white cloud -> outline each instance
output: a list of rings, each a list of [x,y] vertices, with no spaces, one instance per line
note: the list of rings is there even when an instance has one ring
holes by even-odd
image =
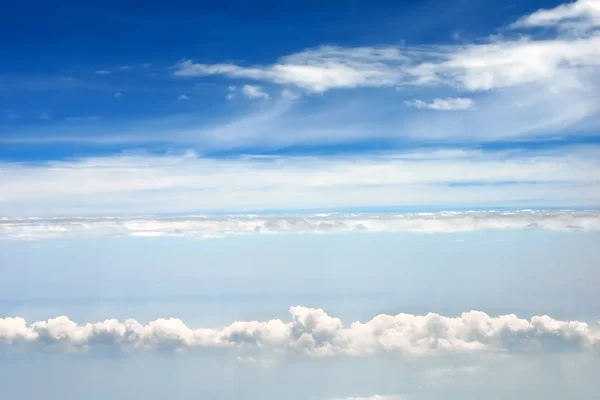
[[[396,232],[427,233],[444,233],[536,229],[555,231],[578,231],[587,232],[600,231],[600,211],[525,211],[477,211],[421,213],[341,213],[262,215],[193,215],[166,217],[157,216],[109,217],[0,218],[0,239],[19,239],[32,240],[62,237],[133,236],[137,237],[186,236],[204,238],[215,238],[232,235],[279,234],[389,233]]]
[[[244,85],[241,90],[242,94],[248,98],[251,99],[269,99],[269,95],[265,92],[264,92],[260,86],[250,85]]]
[[[404,102],[408,106],[420,109],[441,110],[447,111],[456,110],[465,110],[473,108],[474,104],[473,100],[469,98],[438,98],[429,103],[422,100],[417,99]]]
[[[393,100],[387,91],[370,92],[369,98],[361,98],[361,109],[351,110],[338,120],[333,118],[317,126],[304,126],[315,117],[307,115],[295,119],[291,115],[272,129],[278,143],[285,141],[295,144],[347,142],[357,139],[388,138],[408,138],[420,140],[465,139],[479,141],[491,141],[500,139],[552,137],[566,134],[583,135],[596,132],[600,119],[600,31],[597,22],[596,1],[581,1],[550,10],[542,10],[524,17],[497,35],[464,44],[460,43],[438,46],[379,46],[352,48],[334,46],[320,46],[282,57],[267,65],[204,64],[185,61],[177,66],[175,74],[184,77],[220,75],[236,79],[253,79],[297,88],[310,93],[323,93],[332,89],[368,87],[376,88],[399,87],[396,97],[411,91],[411,97],[420,98],[419,90],[424,90],[443,101],[449,98],[471,98],[470,94],[477,94],[477,111],[470,113],[449,113],[397,115],[383,113]],[[416,100],[408,104],[418,107],[441,109],[469,107],[468,101],[456,103]],[[529,28],[545,24],[554,27],[547,36],[540,36]],[[261,126],[261,131],[253,145],[262,145],[271,130]],[[335,110],[329,109],[329,115],[335,115]]]
[[[534,27],[554,27],[571,29],[575,28],[580,31],[594,28],[600,26],[600,0],[579,0],[575,2],[564,4],[552,9],[542,9],[518,20],[513,26],[513,28]]]
[[[576,3],[561,6],[551,10],[542,10],[522,18],[511,27],[518,28],[549,25],[571,27],[575,22],[589,29],[582,31],[570,30],[568,36],[560,33],[550,39],[537,39],[522,32],[516,37],[493,37],[475,44],[416,47],[370,47],[350,48],[323,46],[283,57],[273,64],[245,67],[232,64],[201,64],[185,61],[177,65],[176,75],[186,77],[210,75],[223,75],[235,78],[245,78],[296,86],[311,92],[321,93],[334,88],[381,87],[404,85],[432,86],[447,85],[469,91],[479,91],[530,84],[550,85],[556,87],[573,86],[587,87],[595,81],[588,75],[598,76],[597,69],[600,64],[600,32],[590,29],[599,25],[598,0],[581,0]]]
[[[28,164],[0,162],[0,205],[3,215],[29,216],[151,213],[226,210],[234,212],[257,210],[347,209],[351,207],[397,207],[408,206],[453,208],[510,206],[524,208],[535,206],[556,207],[597,207],[600,196],[600,157],[598,149],[574,148],[557,151],[522,152],[487,152],[444,149],[376,155],[311,157],[307,156],[274,157],[248,156],[221,159],[203,158],[192,152],[168,155],[130,154]]]
[[[132,69],[132,67],[127,65],[125,65],[118,68],[122,71],[128,71]]]
[[[212,75],[225,75],[236,78],[246,78],[293,85],[315,92],[322,92],[332,88],[367,86],[383,86],[390,85],[396,81],[397,73],[378,61],[392,62],[402,58],[397,49],[377,49],[365,48],[347,49],[336,47],[322,47],[282,58],[279,63],[270,66],[242,67],[230,64],[217,64],[213,65],[195,64],[189,60],[179,63],[174,75],[185,77]]]
[[[190,98],[190,97],[184,94],[183,94],[179,96],[178,99],[179,100],[189,100]]]
[[[122,93],[120,92],[115,92],[113,95],[113,97],[117,98],[122,97]]]
[[[108,70],[99,70],[95,71],[96,74],[101,75],[106,75],[110,74],[110,71]]]
[[[82,351],[109,346],[125,351],[165,349],[177,350],[217,348],[251,352],[261,354],[272,352],[311,357],[353,356],[357,357],[383,353],[390,353],[418,357],[430,357],[451,354],[540,354],[556,352],[592,352],[598,350],[600,343],[600,329],[583,322],[556,320],[547,316],[535,316],[528,320],[509,315],[494,317],[478,311],[466,312],[457,317],[446,317],[431,313],[423,316],[408,314],[387,315],[381,314],[366,322],[354,322],[345,327],[339,318],[329,316],[324,310],[295,306],[290,308],[291,322],[276,319],[268,321],[238,321],[221,328],[190,328],[177,318],[154,320],[145,325],[131,319],[122,322],[112,319],[96,323],[78,324],[64,316],[29,324],[22,318],[0,318],[0,344],[35,350]]]
[[[354,396],[342,398],[336,398],[332,400],[404,400],[407,398],[406,397],[399,395],[385,395],[373,394],[375,395],[365,396]]]

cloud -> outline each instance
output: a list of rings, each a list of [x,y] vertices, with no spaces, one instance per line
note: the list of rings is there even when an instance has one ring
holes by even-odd
[[[270,96],[265,92],[264,92],[260,86],[248,85],[244,85],[241,90],[242,94],[248,98],[251,99],[269,99]]]
[[[110,74],[110,71],[108,70],[98,70],[94,72],[96,73],[94,74],[101,75],[106,75]]]
[[[292,91],[288,89],[283,89],[280,95],[282,99],[287,100],[295,100],[299,98],[300,97],[299,94]]]
[[[366,140],[386,138],[426,141],[462,139],[483,142],[505,139],[577,136],[596,134],[600,118],[600,34],[595,1],[581,1],[552,9],[534,12],[501,29],[500,33],[471,42],[421,46],[404,46],[376,45],[360,47],[320,46],[285,55],[267,64],[204,64],[188,60],[176,65],[175,75],[188,78],[211,75],[219,75],[232,79],[274,83],[286,90],[294,88],[309,94],[322,94],[335,89],[370,88],[397,88],[397,91],[386,90],[370,91],[369,96],[360,98],[361,106],[349,111],[338,120],[333,117],[324,124],[304,127],[314,116],[293,114],[282,116],[283,122],[273,129],[279,141],[289,141],[295,144],[349,142],[358,137]],[[442,109],[473,107],[466,102],[455,104],[409,99],[421,97],[420,91],[439,99],[477,99],[477,113],[417,113],[389,111],[389,104],[405,100],[414,107]],[[269,130],[263,129],[256,141],[268,136]],[[541,34],[534,27],[551,26]],[[332,116],[337,111],[325,103]]]
[[[184,61],[177,65],[175,76],[190,77],[212,75],[224,75],[236,78],[246,78],[273,82],[281,84],[291,84],[310,91],[321,92],[334,88],[348,88],[362,86],[390,86],[396,81],[396,73],[380,61],[391,62],[402,58],[397,49],[383,49],[361,48],[349,49],[328,46],[310,50],[284,57],[276,64],[269,66],[242,67],[231,64],[196,64],[189,60]]]
[[[439,209],[495,207],[597,207],[600,196],[600,149],[581,147],[548,151],[507,151],[485,152],[475,150],[433,149],[371,155],[335,156],[244,156],[220,158],[205,158],[192,152],[155,155],[140,153],[125,153],[112,156],[32,163],[0,162],[0,210],[6,216],[90,215],[171,212],[208,212],[216,210],[234,213],[262,210],[342,210],[357,207],[435,207]]]
[[[580,33],[600,26],[600,1],[596,0],[579,0],[572,3],[564,4],[552,9],[542,9],[520,19],[512,25],[513,28],[552,27],[572,29],[577,29]]]
[[[190,97],[184,94],[183,94],[179,96],[178,99],[179,100],[189,100],[190,98]]]
[[[354,396],[342,398],[335,398],[332,400],[404,400],[407,398],[406,397],[399,395],[385,395],[373,394],[375,395],[365,396]]]
[[[115,92],[113,95],[113,97],[118,98],[122,97],[122,93],[120,92]]]
[[[79,324],[64,316],[29,324],[22,318],[0,318],[0,344],[34,350],[83,351],[112,347],[122,351],[150,351],[160,349],[180,350],[197,349],[228,349],[258,353],[275,352],[308,357],[363,356],[386,353],[417,357],[430,357],[454,354],[540,354],[558,352],[592,352],[598,350],[600,343],[600,329],[584,322],[556,320],[547,316],[535,316],[530,319],[521,319],[514,315],[493,317],[478,311],[466,312],[457,317],[446,317],[432,313],[423,316],[408,314],[387,315],[381,314],[366,322],[354,322],[347,326],[321,309],[294,306],[289,309],[291,321],[287,322],[277,319],[266,321],[237,321],[225,327],[192,329],[176,318],[154,320],[145,325],[133,319],[122,321],[111,319],[102,322]]]
[[[575,3],[548,10],[541,10],[518,20],[511,28],[515,29],[551,25],[561,28],[570,27],[576,23],[589,29],[563,34],[561,30],[554,36],[546,39],[537,39],[523,31],[513,36],[510,29],[502,36],[491,37],[477,43],[418,47],[370,47],[348,48],[333,46],[322,46],[282,57],[270,65],[243,66],[231,64],[200,64],[187,60],[177,65],[175,75],[185,77],[220,75],[241,79],[252,79],[296,86],[310,92],[319,93],[338,88],[409,86],[447,86],[473,92],[484,91],[529,84],[549,85],[555,87],[576,86],[585,87],[598,82],[589,75],[597,76],[597,70],[600,65],[600,32],[590,29],[597,26],[600,20],[597,0],[581,0]]]
[[[131,66],[125,65],[118,68],[122,71],[129,71],[133,68]]]
[[[465,110],[473,108],[474,104],[473,100],[469,98],[437,98],[430,103],[426,103],[425,101],[417,99],[404,102],[408,106],[420,109],[441,110],[447,111],[456,110]]]
[[[236,97],[237,87],[231,85],[227,87],[227,94],[226,96],[227,100],[231,100]]]
[[[183,236],[206,238],[217,238],[231,235],[282,234],[388,233],[406,232],[417,233],[446,233],[535,229],[557,231],[600,232],[600,211],[540,211],[524,210],[520,211],[482,211],[415,213],[339,213],[260,215],[232,215],[220,216],[208,215],[119,217],[114,216],[108,217],[0,218],[0,239],[41,239],[67,237],[129,236],[138,237]]]

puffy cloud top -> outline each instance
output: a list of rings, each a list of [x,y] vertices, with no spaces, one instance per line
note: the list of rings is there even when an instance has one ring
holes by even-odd
[[[122,351],[167,349],[180,350],[199,348],[223,348],[243,351],[274,352],[312,357],[363,356],[386,352],[415,356],[433,356],[446,354],[492,352],[497,353],[527,353],[565,351],[597,351],[600,341],[600,329],[578,321],[561,321],[545,316],[535,316],[528,320],[512,315],[493,317],[478,311],[467,312],[457,317],[446,317],[432,313],[423,316],[409,314],[379,315],[367,322],[355,322],[345,327],[339,318],[328,315],[324,310],[295,306],[290,308],[291,323],[277,319],[268,321],[238,321],[224,327],[192,329],[178,319],[157,319],[145,325],[131,318],[122,322],[113,319],[80,325],[65,316],[29,324],[22,318],[0,318],[0,344],[34,350],[47,349],[62,351],[86,351],[99,347],[110,346]]]

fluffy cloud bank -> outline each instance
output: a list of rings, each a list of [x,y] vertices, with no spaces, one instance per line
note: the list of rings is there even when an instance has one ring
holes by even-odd
[[[431,313],[423,316],[407,314],[379,315],[367,322],[354,322],[345,328],[340,319],[330,316],[324,310],[295,306],[290,308],[291,323],[277,319],[268,321],[238,321],[221,328],[192,329],[176,318],[154,320],[145,325],[131,318],[122,322],[113,319],[95,323],[79,324],[64,316],[29,324],[22,318],[0,318],[0,343],[12,347],[65,351],[85,351],[107,346],[126,351],[166,349],[173,350],[220,348],[299,355],[313,357],[350,356],[364,356],[385,352],[414,356],[431,356],[449,354],[482,353],[533,353],[563,351],[596,351],[600,343],[600,329],[578,321],[559,321],[546,316],[535,316],[528,320],[512,315],[492,317],[482,312],[471,311],[456,317],[446,317]]]
[[[405,232],[438,233],[466,232],[492,230],[541,229],[567,231],[600,231],[600,211],[545,211],[523,210],[521,211],[477,211],[421,213],[331,213],[300,215],[236,215],[216,216],[200,215],[178,216],[100,217],[81,218],[77,217],[33,218],[0,218],[0,238],[11,239],[37,239],[76,236],[188,236],[208,238],[239,234],[315,234],[361,232]]]

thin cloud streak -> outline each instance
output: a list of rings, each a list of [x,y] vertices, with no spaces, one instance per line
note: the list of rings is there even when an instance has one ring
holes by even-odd
[[[557,29],[556,35],[550,39],[536,40],[525,31],[510,37],[511,29],[506,30],[505,37],[488,38],[486,43],[481,44],[434,46],[407,48],[393,46],[348,48],[332,46],[323,46],[282,57],[271,65],[240,66],[233,64],[202,64],[187,60],[177,64],[174,74],[181,77],[220,75],[239,79],[244,78],[296,86],[309,92],[319,93],[338,88],[411,86],[450,86],[473,92],[484,91],[534,83],[556,87],[591,84],[581,69],[592,71],[600,65],[600,36],[594,29],[599,19],[597,0],[580,0],[574,4],[560,6],[552,10],[543,10],[523,17],[509,28],[518,29],[539,26],[551,26]],[[576,22],[581,28],[575,32],[571,29],[567,35],[562,32],[569,27]]]
[[[452,206],[486,208],[502,206],[522,207],[544,205],[548,207],[597,207],[600,196],[600,158],[595,148],[574,148],[569,152],[487,152],[444,149],[348,158],[337,156],[311,157],[276,157],[253,156],[219,159],[201,157],[193,152],[169,155],[127,154],[31,164],[0,163],[0,206],[5,216],[89,215],[118,214],[169,212],[208,212],[212,210],[243,212],[254,210],[345,209],[349,207]]]
[[[217,238],[233,235],[310,234],[377,233],[445,233],[516,230],[530,230],[534,229],[554,231],[600,232],[600,211],[542,211],[524,210],[520,211],[482,211],[415,213],[338,213],[270,215],[238,215],[212,216],[208,215],[109,217],[0,218],[0,239],[25,240],[77,237],[157,237],[168,236],[210,238]]]
[[[129,154],[30,164],[14,163],[0,163],[0,208],[4,216],[93,215],[169,212],[209,212],[213,210],[244,212],[255,210],[298,210],[305,209],[340,210],[356,207],[436,206],[445,208],[455,206],[485,208],[507,206],[524,208],[543,205],[547,207],[597,207],[600,196],[600,158],[595,148],[574,148],[570,151],[530,152],[487,152],[450,149],[428,150],[348,158],[340,156],[306,157],[250,156],[219,159],[202,157],[193,152],[168,155]]]

